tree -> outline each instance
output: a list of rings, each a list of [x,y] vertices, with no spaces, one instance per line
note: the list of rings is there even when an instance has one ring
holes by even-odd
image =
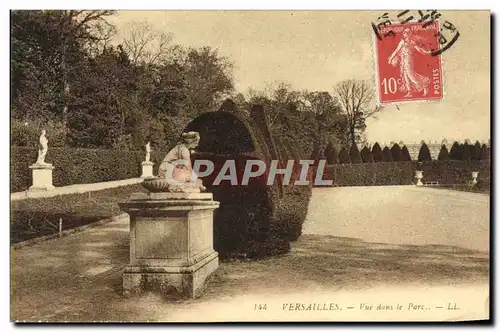
[[[449,154],[447,149],[445,145],[443,144],[441,147],[438,157],[438,160],[441,161],[445,161],[450,160]]]
[[[393,161],[398,162],[402,161],[404,160],[402,152],[400,147],[396,142],[391,148],[391,153]]]
[[[393,162],[391,151],[386,145],[383,150],[382,152],[383,156],[383,161],[386,162]]]
[[[341,164],[350,164],[351,162],[349,154],[347,150],[343,147],[340,151],[339,153],[339,157],[338,157],[340,165]]]
[[[174,52],[174,48],[171,44],[173,38],[170,33],[155,30],[151,24],[146,21],[139,22],[135,21],[129,23],[126,27],[122,44],[124,50],[130,60],[133,64],[150,66],[164,64],[168,59],[170,54]]]
[[[335,148],[332,144],[331,141],[327,146],[324,153],[328,165],[337,164],[338,164],[338,154]]]
[[[360,152],[363,163],[373,163],[374,161],[374,159],[371,151],[366,145]]]
[[[418,161],[420,162],[431,161],[432,159],[429,148],[425,142],[423,142],[420,148],[418,156]]]
[[[403,145],[402,149],[401,150],[403,157],[403,161],[412,161],[412,159],[408,149],[406,146],[407,145]]]
[[[186,51],[186,57],[183,64],[183,76],[186,82],[186,102],[184,106],[192,118],[202,113],[209,111],[217,105],[234,90],[234,83],[232,74],[233,64],[225,57],[220,56],[217,50],[207,47],[203,47],[199,49],[191,48]]]
[[[12,109],[14,117],[27,120],[40,119],[44,121],[61,121],[64,127],[67,127],[69,108],[74,80],[79,77],[87,63],[86,59],[94,54],[98,50],[102,50],[109,41],[114,32],[114,27],[105,20],[115,12],[113,11],[49,10],[11,11],[11,39],[12,43],[11,66]]]
[[[366,119],[373,117],[382,109],[378,106],[371,108],[371,104],[374,94],[374,89],[369,85],[367,81],[350,79],[338,83],[335,89],[337,95],[344,115],[347,123],[347,131],[351,145],[360,140],[360,136],[366,128]]]
[[[384,160],[384,156],[381,148],[378,142],[377,142],[373,145],[372,150],[372,155],[375,163],[376,162],[383,162]]]
[[[460,146],[460,144],[456,141],[455,141],[452,146],[450,150],[449,156],[451,160],[462,160],[462,152]]]
[[[359,150],[356,144],[352,144],[349,151],[349,155],[351,162],[351,163],[355,164],[362,163],[362,161]]]

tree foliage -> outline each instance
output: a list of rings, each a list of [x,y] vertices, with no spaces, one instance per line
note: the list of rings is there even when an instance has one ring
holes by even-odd
[[[371,117],[373,117],[379,112],[381,108],[377,106],[373,107],[371,103],[374,96],[374,90],[367,81],[361,80],[349,79],[341,82],[336,85],[335,90],[340,103],[341,107],[347,126],[346,130],[350,144],[359,143],[362,138],[362,134],[366,128],[366,120]]]
[[[129,149],[141,149],[147,141],[151,141],[154,149],[164,149],[178,138],[179,131],[196,115],[209,111],[235,89],[232,74],[232,64],[215,50],[208,47],[188,48],[173,44],[171,34],[156,31],[146,24],[136,24],[118,46],[114,46],[109,42],[116,29],[106,20],[114,11],[11,11],[11,64],[12,118],[20,123],[27,123],[30,130],[48,129],[49,138],[54,135],[49,126],[63,127],[64,145],[93,148],[98,147]],[[13,139],[16,144],[23,140],[21,136]]]

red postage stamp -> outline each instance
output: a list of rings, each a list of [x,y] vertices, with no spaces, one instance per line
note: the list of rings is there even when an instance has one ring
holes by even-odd
[[[440,46],[438,38],[439,25],[437,21],[429,25],[424,26],[420,23],[408,23],[388,26],[383,28],[386,37],[382,39],[375,38],[376,44],[377,87],[380,104],[387,104],[397,102],[424,100],[439,100],[443,98],[441,55],[433,55],[432,52],[436,51]]]

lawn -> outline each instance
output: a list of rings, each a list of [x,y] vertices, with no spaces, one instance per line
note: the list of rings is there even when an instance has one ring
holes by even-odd
[[[127,199],[132,192],[144,192],[146,191],[140,184],[127,186],[79,194],[64,195],[47,198],[28,199],[11,202],[11,218],[10,222],[11,232],[11,244],[58,232],[59,220],[62,219],[62,229],[66,230],[96,222],[103,219],[120,214],[118,203]]]

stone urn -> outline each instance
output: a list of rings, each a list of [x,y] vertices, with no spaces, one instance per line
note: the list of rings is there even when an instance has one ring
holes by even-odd
[[[472,173],[471,171],[472,180],[471,184],[473,185],[477,185],[478,182],[477,181],[478,173],[480,172],[474,171]]]
[[[416,185],[418,186],[422,186],[423,184],[421,180],[423,179],[423,171],[418,170],[416,171],[415,172],[415,178],[417,181]]]

